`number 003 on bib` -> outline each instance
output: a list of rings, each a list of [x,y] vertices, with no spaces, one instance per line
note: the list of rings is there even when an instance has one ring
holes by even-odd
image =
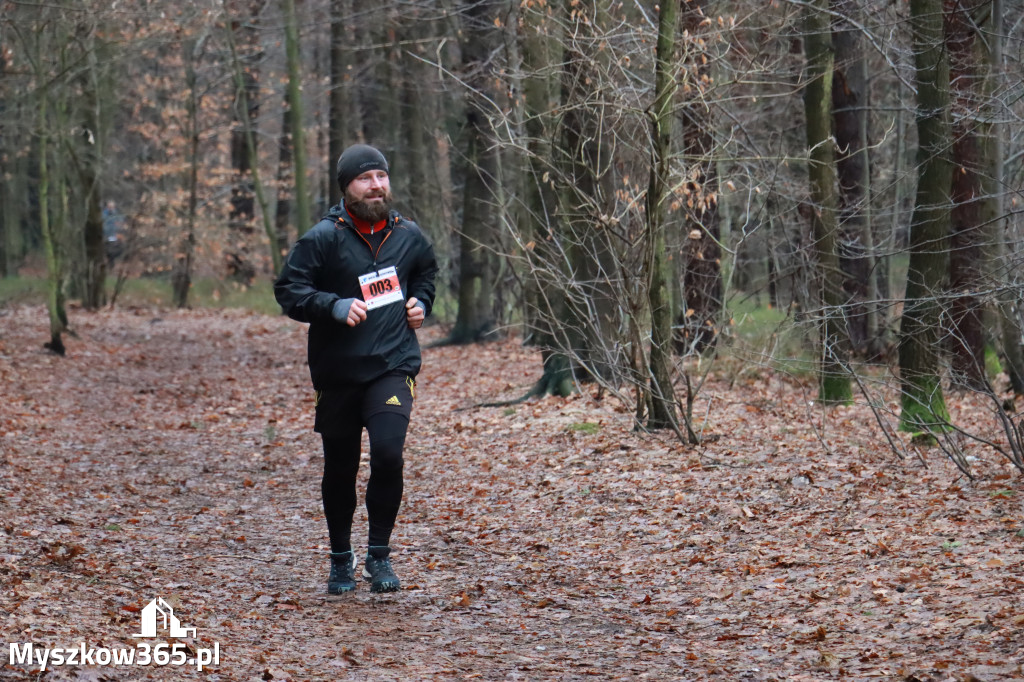
[[[395,266],[359,276],[359,281],[363,297],[368,310],[378,308],[392,303],[404,301]]]

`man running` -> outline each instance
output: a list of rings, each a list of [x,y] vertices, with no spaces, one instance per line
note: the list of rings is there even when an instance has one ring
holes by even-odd
[[[337,162],[337,180],[345,198],[293,245],[274,288],[277,300],[289,317],[308,324],[308,362],[315,395],[315,431],[322,435],[325,465],[321,489],[331,546],[328,594],[338,594],[355,590],[354,555],[350,537],[357,500],[356,484],[361,452],[362,429],[367,429],[370,443],[370,477],[364,494],[369,524],[364,574],[374,592],[393,592],[401,588],[390,561],[390,539],[403,494],[403,450],[415,392],[415,378],[422,363],[416,332],[432,309],[437,268],[432,246],[418,226],[392,210],[388,163],[380,151],[368,145],[353,145],[344,151]]]

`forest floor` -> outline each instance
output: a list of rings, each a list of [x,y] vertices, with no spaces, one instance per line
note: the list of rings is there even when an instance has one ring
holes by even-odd
[[[699,448],[684,447],[670,435],[634,433],[628,408],[595,394],[539,399],[511,407],[474,408],[480,402],[524,394],[540,372],[537,354],[513,341],[426,350],[407,447],[405,501],[393,541],[401,593],[328,596],[326,531],[319,496],[322,457],[313,426],[303,327],[284,318],[233,311],[172,312],[155,308],[71,314],[77,338],[67,337],[67,358],[43,351],[48,329],[42,307],[0,308],[0,630],[5,641],[0,678],[52,680],[206,679],[211,680],[647,679],[668,680],[1004,680],[1024,677],[1024,480],[1002,456],[986,447],[969,446],[975,481],[963,476],[938,449],[897,458],[864,405],[825,410],[812,404],[813,386],[766,372],[748,373],[731,385],[714,379],[703,388],[696,409],[715,438]],[[92,663],[41,667],[10,661],[10,644],[45,649],[140,649],[184,641],[186,659],[216,647],[220,661],[197,674],[194,665],[133,667]],[[181,624],[197,631],[186,639],[139,639],[143,608],[157,596],[169,602]],[[978,407],[952,400],[954,418],[996,434]],[[365,515],[360,508],[353,540],[364,543]]]

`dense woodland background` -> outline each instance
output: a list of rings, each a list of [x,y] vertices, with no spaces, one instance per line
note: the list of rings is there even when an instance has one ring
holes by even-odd
[[[144,601],[160,594],[198,633],[188,646],[220,646],[225,658],[209,679],[538,678],[971,681],[1021,678],[1024,430],[1016,403],[1023,392],[1024,0],[695,0],[658,6],[649,0],[480,1],[226,0],[0,0],[0,603],[0,628],[12,641],[131,648]],[[424,226],[442,265],[433,325],[421,331],[425,359],[407,451],[407,488],[395,542],[401,594],[325,596],[327,552],[318,488],[321,470],[304,355],[305,327],[280,316],[269,286],[289,245],[337,198],[332,161],[351,142],[375,143],[389,156],[397,208]],[[47,679],[137,679],[136,668],[56,669]],[[0,678],[39,679],[38,667],[6,661]],[[182,669],[149,667],[152,679],[181,679]]]
[[[63,353],[70,300],[89,311],[113,304],[137,281],[167,284],[172,305],[192,306],[200,283],[216,282],[215,291],[266,290],[291,242],[337,199],[332,160],[351,142],[380,146],[390,160],[397,207],[430,235],[442,265],[437,314],[451,343],[473,342],[515,332],[543,351],[534,393],[566,394],[588,381],[631,405],[637,426],[671,429],[689,444],[704,438],[693,408],[708,373],[724,366],[735,375],[765,368],[817,377],[821,402],[868,404],[894,449],[903,447],[896,428],[937,442],[966,474],[964,443],[973,438],[995,448],[1024,471],[1024,436],[1012,397],[1024,391],[1021,187],[1024,183],[1024,4],[1019,0],[869,0],[626,2],[568,0],[385,2],[366,7],[350,0],[169,1],[161,0],[0,1],[0,274],[10,283],[46,273],[51,350]],[[990,409],[989,429],[969,429],[949,419],[949,392],[977,394]]]

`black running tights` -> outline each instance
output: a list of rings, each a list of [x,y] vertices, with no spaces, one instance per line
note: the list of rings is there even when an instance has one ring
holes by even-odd
[[[388,546],[403,494],[403,450],[409,419],[404,415],[392,413],[379,413],[368,418],[366,426],[370,442],[370,475],[365,497],[369,523],[368,544],[372,546]],[[351,550],[351,531],[357,500],[356,485],[361,452],[362,427],[356,420],[350,432],[334,437],[322,436],[325,462],[321,488],[332,553],[345,552]]]

